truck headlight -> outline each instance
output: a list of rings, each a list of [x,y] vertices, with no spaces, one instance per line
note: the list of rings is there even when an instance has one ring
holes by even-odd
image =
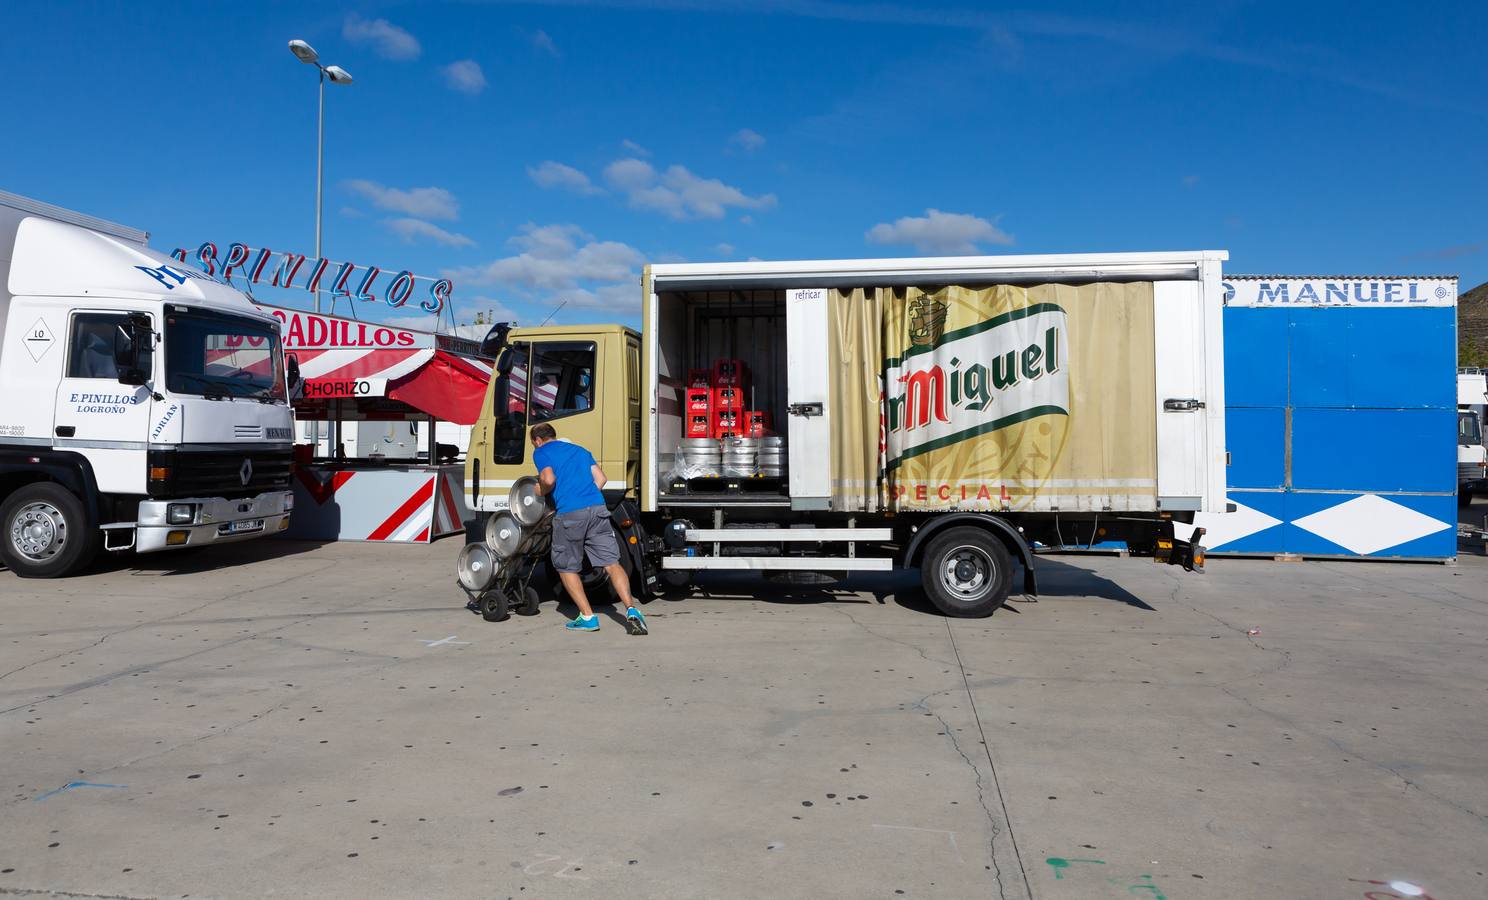
[[[168,504],[167,509],[167,522],[171,525],[187,525],[192,524],[196,516],[196,504]]]

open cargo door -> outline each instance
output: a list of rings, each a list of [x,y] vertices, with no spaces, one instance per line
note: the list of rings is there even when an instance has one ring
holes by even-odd
[[[1222,388],[1210,371],[1216,360],[1210,345],[1218,334],[1220,308],[1206,309],[1204,285],[1199,281],[1159,281],[1154,284],[1155,383],[1158,502],[1162,511],[1196,511],[1209,507],[1204,501],[1217,467],[1222,501],[1223,469],[1211,440],[1215,427],[1222,427],[1223,405]]]
[[[818,288],[786,290],[787,376],[787,433],[789,452],[789,492],[793,509],[828,509],[831,498],[830,372],[827,345],[829,338],[827,289]]]

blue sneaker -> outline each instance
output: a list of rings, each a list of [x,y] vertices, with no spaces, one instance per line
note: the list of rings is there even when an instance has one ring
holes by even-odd
[[[628,609],[626,616],[626,626],[630,635],[646,635],[649,633],[647,624],[644,616],[637,607],[632,607]]]
[[[600,622],[597,615],[593,615],[586,617],[581,615],[572,620],[564,625],[567,630],[573,631],[596,632],[600,630]]]

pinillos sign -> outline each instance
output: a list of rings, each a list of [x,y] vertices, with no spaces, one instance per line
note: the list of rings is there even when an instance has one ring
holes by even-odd
[[[419,309],[432,314],[441,313],[449,303],[454,285],[449,279],[423,276],[404,270],[378,284],[385,271],[377,266],[333,261],[327,258],[309,259],[303,254],[282,251],[274,262],[275,252],[268,248],[253,248],[235,241],[220,258],[217,244],[205,241],[193,251],[178,247],[171,253],[174,258],[183,262],[192,260],[208,275],[233,285],[235,276],[251,290],[251,286],[267,282],[274,287],[299,288],[312,293],[322,291],[364,302],[381,300],[392,308],[401,308],[417,298]],[[415,298],[415,289],[422,283],[426,286],[425,297]]]

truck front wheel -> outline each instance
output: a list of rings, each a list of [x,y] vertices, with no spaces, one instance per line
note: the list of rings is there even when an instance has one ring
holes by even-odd
[[[0,507],[0,561],[22,578],[52,578],[66,576],[86,566],[96,554],[99,543],[99,533],[91,526],[81,500],[60,485],[49,482],[38,482],[18,488]]]
[[[1012,562],[1007,549],[998,538],[982,528],[960,526],[947,529],[931,538],[921,561],[921,579],[925,592],[939,610],[951,617],[987,617],[1004,604],[1011,586]]]

